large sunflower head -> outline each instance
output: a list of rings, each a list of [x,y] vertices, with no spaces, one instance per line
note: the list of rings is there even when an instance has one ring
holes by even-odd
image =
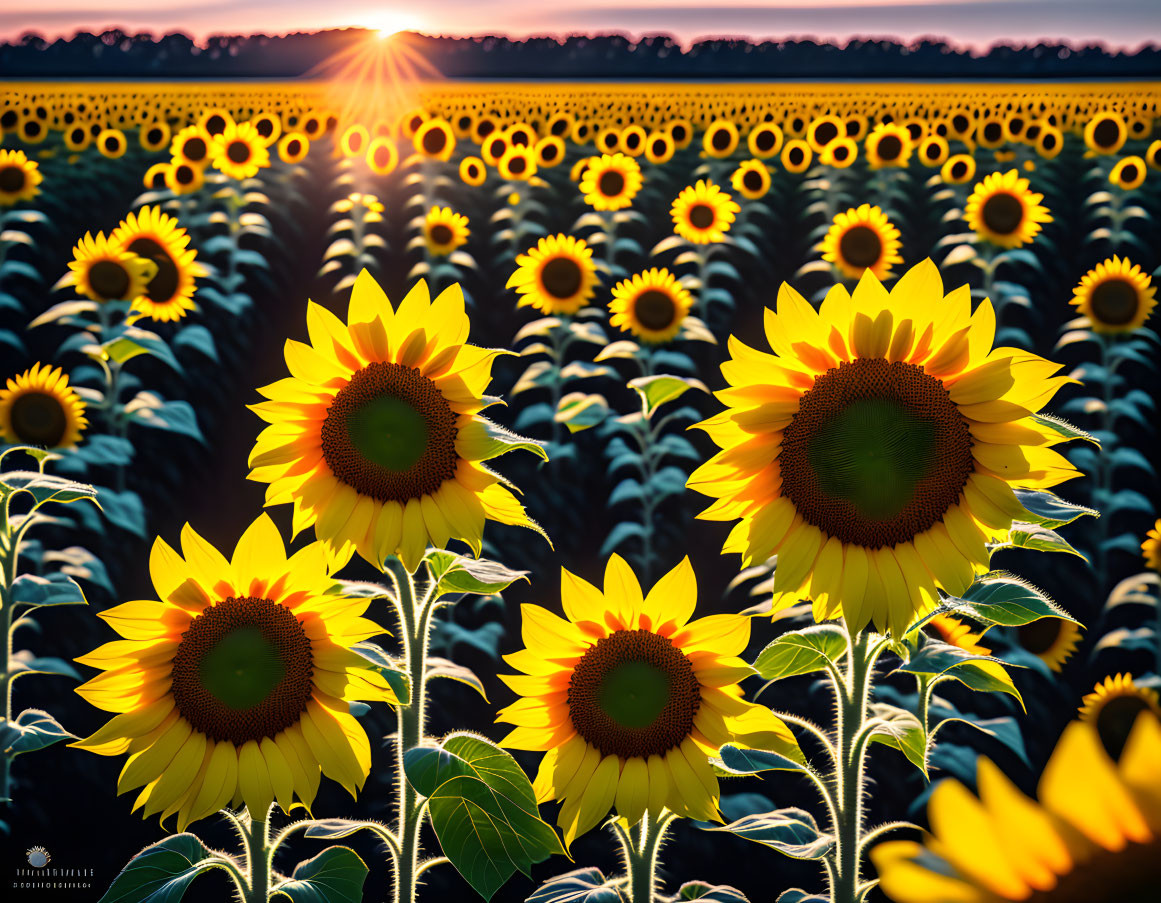
[[[1094,725],[1103,746],[1110,757],[1115,760],[1119,759],[1137,717],[1145,710],[1161,718],[1161,705],[1157,691],[1149,687],[1138,685],[1129,674],[1122,673],[1107,677],[1093,687],[1093,691],[1083,697],[1079,712],[1080,720]]]
[[[937,785],[926,810],[932,830],[924,841],[888,841],[870,851],[884,894],[897,903],[1097,903],[1123,903],[1151,898],[1161,875],[1161,723],[1152,713],[1139,715],[1118,762],[1108,757],[1092,724],[1074,722],[1066,728],[1039,780],[1037,800],[1026,797],[989,759],[980,759],[977,774],[978,798],[954,778]]]
[[[516,257],[517,269],[508,280],[506,288],[515,288],[520,295],[518,306],[531,306],[547,315],[575,314],[594,295],[598,280],[591,249],[584,240],[561,234],[539,239],[537,246]]]
[[[1127,259],[1115,256],[1098,264],[1083,276],[1070,301],[1089,322],[1094,331],[1106,334],[1121,334],[1135,331],[1146,322],[1156,305],[1156,290],[1147,274]]]
[[[906,167],[913,150],[913,142],[909,131],[904,127],[895,123],[878,123],[865,140],[865,155],[872,170],[888,167]]]
[[[587,204],[600,211],[614,211],[630,206],[643,183],[640,166],[635,158],[617,153],[612,155],[606,154],[591,159],[581,178],[580,189]]]
[[[22,200],[32,200],[39,192],[38,186],[43,179],[37,162],[29,159],[22,150],[0,149],[0,206],[10,206]]]
[[[369,774],[370,746],[362,727],[349,712],[349,701],[397,702],[387,682],[351,646],[384,631],[362,615],[369,601],[337,595],[322,546],[315,542],[288,558],[281,535],[264,513],[242,535],[230,561],[188,525],[181,531],[181,555],[159,537],[154,544],[148,565],[158,599],[127,602],[98,614],[124,638],[104,645],[76,661],[105,671],[77,689],[89,703],[116,715],[92,735],[71,745],[103,755],[130,754],[118,781],[118,794],[143,787],[132,808],[144,807],[144,816],[177,814],[178,830],[224,807],[245,804],[254,817],[263,818],[274,800],[288,813],[297,798],[310,810],[323,772],[355,795]]]
[[[73,249],[73,259],[69,264],[69,272],[61,281],[61,285],[74,285],[82,295],[99,302],[119,300],[132,302],[144,294],[149,281],[156,275],[156,264],[127,250],[114,248],[101,231],[95,237],[87,232]]]
[[[230,121],[222,132],[214,136],[210,153],[214,167],[229,177],[240,180],[252,177],[261,169],[270,165],[269,151],[263,137],[252,123],[246,122],[238,124]]]
[[[427,214],[424,221],[424,239],[429,253],[433,256],[447,256],[466,243],[470,232],[468,225],[469,221],[466,216],[453,212],[450,208],[435,206]]]
[[[739,682],[754,672],[739,656],[749,642],[750,624],[746,616],[722,613],[691,621],[697,599],[696,581],[688,558],[660,579],[646,596],[628,563],[615,554],[608,563],[601,589],[562,568],[561,597],[566,620],[537,605],[522,606],[524,649],[504,657],[521,674],[500,676],[521,698],[500,712],[498,719],[516,726],[501,743],[511,748],[546,752],[533,786],[539,802],[561,800],[558,820],[567,844],[599,823],[612,807],[632,825],[647,811],[657,813],[663,808],[694,819],[718,819],[718,782],[709,760],[726,742],[776,751],[801,762],[802,755],[789,729],[766,708],[743,700]]]
[[[267,423],[249,457],[251,480],[268,483],[266,505],[293,503],[295,533],[311,525],[335,561],[347,561],[354,551],[376,567],[395,554],[414,572],[429,543],[444,549],[453,538],[465,542],[479,555],[485,519],[539,529],[500,478],[481,462],[509,450],[490,436],[489,424],[478,415],[491,401],[483,395],[497,351],[466,344],[469,328],[462,291],[454,284],[432,301],[422,280],[394,307],[368,272],[361,272],[353,288],[346,323],[317,303],[308,304],[309,344],[288,340],[284,352],[291,376],[259,390],[268,400],[251,407]]]
[[[850,279],[858,279],[868,270],[882,281],[889,276],[892,265],[903,262],[899,252],[901,247],[900,233],[879,207],[864,204],[859,207],[839,213],[818,247],[822,252],[823,259],[834,264],[844,276]]]
[[[1161,572],[1161,519],[1158,519],[1147,533],[1141,545],[1142,552],[1146,567],[1154,571]]]
[[[613,288],[609,307],[611,314],[610,323],[624,331],[629,331],[640,340],[650,344],[657,344],[669,341],[679,333],[693,303],[692,294],[665,268],[652,268],[622,281]]]
[[[1041,229],[1041,224],[1053,221],[1047,209],[1039,204],[1044,195],[1029,191],[1029,180],[1020,177],[1016,169],[1004,173],[994,172],[977,183],[965,206],[965,216],[970,227],[983,239],[1005,248],[1016,248],[1032,241]]]
[[[144,293],[134,300],[134,310],[157,321],[177,321],[197,307],[192,299],[195,291],[194,278],[207,275],[205,268],[196,261],[196,251],[188,247],[190,239],[187,231],[179,226],[176,218],[161,212],[160,207],[146,206],[135,214],[130,212],[109,238],[109,247],[115,251],[123,251],[151,261],[157,270],[145,287]]]
[[[80,396],[69,384],[68,376],[58,367],[53,368],[37,363],[30,369],[7,379],[6,388],[0,388],[0,437],[7,443],[58,449],[75,448],[87,423],[85,412],[86,405]]]
[[[973,313],[967,284],[945,296],[938,268],[928,259],[905,273],[889,293],[872,273],[866,272],[851,295],[841,284],[830,289],[818,312],[786,283],[779,292],[776,311],[766,311],[765,332],[775,354],[764,353],[730,338],[731,359],[721,366],[729,387],[715,394],[727,409],[700,425],[722,450],[692,474],[688,486],[717,500],[701,517],[738,522],[723,550],[742,553],[745,565],[779,555],[774,584],[779,610],[801,597],[813,599],[818,621],[843,614],[856,630],[872,623],[902,638],[914,616],[937,605],[937,588],[959,597],[988,565],[987,541],[1005,535],[1014,520],[1029,520],[1012,487],[1047,488],[1080,474],[1051,446],[1063,438],[1034,416],[1068,378],[1053,376],[1061,366],[1018,348],[991,348],[996,326],[993,305],[985,299]]]
[[[671,205],[671,215],[676,233],[691,242],[698,244],[705,244],[721,241],[735,219],[740,207],[730,196],[711,182],[700,180],[694,185],[685,187]]]
[[[1016,640],[1022,648],[1036,656],[1053,672],[1059,672],[1078,647],[1082,636],[1082,628],[1074,622],[1056,617],[1044,617],[1031,622],[1016,629]]]

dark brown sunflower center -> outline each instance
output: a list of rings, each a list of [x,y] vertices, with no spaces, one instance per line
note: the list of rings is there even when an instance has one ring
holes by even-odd
[[[742,183],[746,190],[753,192],[759,191],[762,186],[762,178],[760,173],[756,170],[747,170],[743,176]]]
[[[884,161],[892,161],[897,159],[902,154],[903,146],[901,139],[896,135],[890,134],[883,137],[878,143],[876,148],[878,157]]]
[[[680,124],[678,125],[674,125],[669,132],[675,141],[680,142],[686,138],[687,134],[686,128]]]
[[[88,272],[88,282],[95,294],[106,300],[124,300],[130,285],[130,277],[123,266],[119,263],[111,260],[99,260],[91,266]]]
[[[524,157],[520,156],[514,156],[509,162],[508,167],[510,172],[517,175],[522,174],[526,171],[527,163]]]
[[[163,134],[160,129],[155,127],[149,130],[146,134],[146,141],[151,145],[156,145],[161,142]]]
[[[185,157],[189,160],[194,162],[198,162],[202,160],[207,156],[208,148],[206,141],[200,137],[191,137],[185,141],[182,149]]]
[[[447,137],[443,130],[439,128],[432,128],[423,135],[422,144],[424,150],[427,154],[434,155],[441,153],[445,148],[447,144]]]
[[[668,149],[668,147],[665,141],[661,139],[655,139],[651,146],[651,151],[654,156],[659,157],[664,156]]]
[[[931,142],[924,147],[924,156],[929,160],[936,160],[939,158],[941,150],[939,145],[935,142]]]
[[[818,145],[825,146],[838,137],[838,129],[836,125],[829,120],[818,125],[815,130],[815,140]]]
[[[1129,164],[1122,167],[1119,174],[1121,182],[1126,183],[1132,183],[1138,178],[1139,172],[1138,167],[1134,164]]]
[[[572,259],[565,257],[557,257],[548,261],[541,270],[541,282],[546,293],[558,299],[568,299],[576,295],[582,285],[582,274],[579,265]]]
[[[21,191],[25,187],[26,179],[26,175],[24,170],[21,166],[10,165],[0,169],[0,191],[8,193],[15,193]]]
[[[720,128],[715,130],[711,137],[711,144],[714,149],[718,151],[724,151],[729,147],[731,139],[729,132],[725,128]]]
[[[999,142],[1003,135],[1002,124],[993,121],[985,124],[982,134],[985,140],[990,143]]]
[[[293,139],[287,143],[286,148],[287,154],[292,157],[297,156],[301,151],[302,146],[300,141],[297,139]]]
[[[755,148],[762,152],[767,152],[773,149],[776,139],[774,132],[769,129],[763,129],[757,136],[754,141]]]
[[[268,138],[273,134],[274,128],[274,121],[269,118],[262,118],[257,121],[255,125],[256,132],[264,138]]]
[[[336,394],[321,428],[322,455],[335,477],[355,489],[358,493],[384,501],[404,502],[433,494],[446,480],[454,478],[459,459],[456,449],[457,416],[434,383],[414,368],[399,363],[374,362],[355,373],[347,384]]]
[[[453,237],[453,233],[450,227],[443,223],[437,223],[431,229],[430,236],[433,243],[442,246],[451,243]]]
[[[181,164],[174,169],[174,178],[177,183],[184,186],[193,184],[196,179],[196,173],[193,167],[187,164]]]
[[[1057,144],[1057,137],[1054,133],[1046,132],[1041,139],[1041,146],[1046,150],[1050,151],[1056,148]]]
[[[228,159],[235,164],[241,164],[247,162],[251,156],[250,146],[244,140],[234,140],[229,143],[226,152]]]
[[[997,234],[1006,235],[1010,234],[1018,229],[1024,219],[1024,208],[1022,203],[1016,196],[1006,193],[998,193],[989,197],[984,203],[981,210],[981,215],[984,225],[991,231]]]
[[[556,145],[552,144],[545,144],[540,151],[540,156],[543,161],[548,162],[555,160],[558,154],[558,149]]]
[[[179,274],[176,263],[165,248],[154,239],[141,237],[134,240],[128,245],[128,250],[139,257],[151,260],[157,265],[157,271],[146,287],[146,295],[153,303],[165,303],[171,301],[178,292]]]
[[[963,179],[966,177],[968,168],[966,161],[962,160],[958,160],[952,163],[950,170],[950,174],[953,179]]]
[[[186,629],[172,662],[172,691],[176,708],[194,729],[217,741],[241,746],[248,741],[274,737],[300,719],[313,690],[313,663],[311,643],[295,615],[283,605],[264,598],[230,597],[205,609]]]
[[[227,125],[225,117],[220,114],[213,114],[206,121],[204,127],[207,132],[212,135],[217,135],[223,133]]]
[[[63,406],[55,396],[42,392],[34,391],[20,395],[11,405],[9,416],[13,431],[20,441],[33,445],[49,447],[56,447],[63,440],[67,427],[67,418]]]
[[[614,170],[607,170],[600,175],[597,186],[599,193],[607,197],[616,197],[620,195],[625,187],[625,179],[622,173]]]
[[[842,235],[839,241],[839,250],[841,258],[851,266],[861,268],[871,267],[879,261],[883,250],[882,242],[877,232],[869,226],[863,225],[857,225],[846,230]]]
[[[845,543],[876,549],[905,542],[932,527],[957,500],[973,468],[972,443],[966,422],[940,380],[928,375],[917,365],[865,357],[828,370],[801,399],[799,409],[784,431],[780,459],[783,490],[805,521]]]
[[[638,133],[630,133],[625,135],[623,139],[626,149],[635,149],[640,146],[642,138]]]
[[[832,149],[832,158],[837,162],[841,163],[846,161],[850,154],[850,148],[845,145],[840,145]]]
[[[1114,146],[1120,138],[1120,129],[1118,125],[1114,120],[1105,118],[1101,120],[1094,128],[1093,133],[1093,142],[1099,147],[1105,148]]]
[[[1138,715],[1142,712],[1150,708],[1147,702],[1139,696],[1126,694],[1112,697],[1101,707],[1096,719],[1096,728],[1100,739],[1106,751],[1114,761],[1119,759]]]
[[[1033,654],[1040,655],[1050,650],[1059,638],[1065,622],[1059,618],[1045,617],[1022,626],[1017,629],[1018,638],[1021,646]]]
[[[702,230],[707,229],[712,226],[715,220],[715,213],[712,207],[703,203],[698,203],[689,208],[688,218],[691,225],[696,228]]]
[[[1125,279],[1111,279],[1102,282],[1093,289],[1090,302],[1094,318],[1101,323],[1119,326],[1129,323],[1138,313],[1140,301],[1136,288]]]
[[[789,164],[793,166],[799,166],[805,161],[805,151],[801,147],[796,145],[789,150],[788,157]]]
[[[700,704],[700,686],[690,661],[669,639],[647,630],[618,630],[599,640],[576,664],[569,683],[567,698],[570,719],[578,734],[605,755],[616,755],[627,758],[661,755],[677,747],[690,735]]]
[[[673,323],[677,309],[672,296],[667,292],[655,289],[651,289],[642,293],[637,299],[634,306],[635,315],[641,325],[648,329],[660,331],[669,328]]]

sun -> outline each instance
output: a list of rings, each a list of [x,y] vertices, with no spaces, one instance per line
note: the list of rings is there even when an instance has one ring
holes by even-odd
[[[382,41],[388,40],[400,32],[417,30],[422,27],[422,21],[416,16],[404,10],[387,9],[378,11],[368,16],[358,24],[362,27],[374,31],[376,38]]]

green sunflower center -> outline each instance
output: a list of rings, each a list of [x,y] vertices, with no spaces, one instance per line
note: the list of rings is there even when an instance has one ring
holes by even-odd
[[[600,175],[597,186],[599,193],[610,198],[619,196],[625,188],[625,179],[622,173],[614,170],[607,170]]]
[[[121,264],[112,260],[99,260],[91,266],[87,274],[88,282],[94,293],[103,299],[111,299],[124,300],[130,286],[130,276]]]
[[[1018,198],[1008,193],[997,193],[988,198],[984,203],[981,210],[981,217],[985,226],[992,232],[1001,235],[1007,235],[1017,231],[1024,218],[1024,206]]]
[[[603,754],[629,758],[661,755],[678,746],[690,735],[700,704],[700,685],[688,659],[669,639],[643,629],[617,631],[599,640],[575,665],[569,684],[567,697],[570,719],[578,734]]]
[[[839,241],[839,256],[852,267],[861,268],[871,267],[878,262],[882,254],[883,248],[882,242],[877,232],[868,225],[856,225],[846,230],[842,235]]]
[[[299,720],[313,692],[313,660],[311,643],[295,615],[283,605],[261,597],[229,598],[210,606],[190,622],[175,653],[171,668],[172,691],[176,708],[194,729],[217,741],[228,741],[239,747],[248,741],[272,738]]]
[[[146,294],[150,301],[160,304],[171,302],[178,293],[179,281],[179,273],[176,263],[168,251],[158,242],[151,238],[142,237],[134,240],[128,245],[128,250],[139,257],[153,261],[157,267],[157,271],[146,287]]]
[[[335,396],[320,430],[323,456],[335,477],[364,495],[384,501],[403,502],[435,493],[446,480],[454,478],[459,459],[456,449],[457,416],[434,383],[414,368],[398,363],[375,362],[356,372]]]
[[[838,540],[870,549],[906,543],[935,524],[952,505],[956,504],[974,464],[971,439],[966,422],[940,380],[928,375],[919,366],[875,358],[865,358],[843,363],[819,377],[801,399],[799,410],[784,431],[780,461],[783,489],[805,521]]]
[[[33,445],[51,448],[57,446],[63,440],[67,427],[67,417],[61,402],[53,395],[37,391],[23,393],[15,399],[10,408],[9,416],[13,431],[20,441]]]
[[[26,175],[24,169],[19,166],[11,165],[0,168],[0,191],[8,193],[15,193],[21,191],[25,187],[26,179]]]
[[[575,260],[564,256],[554,258],[546,262],[541,271],[540,280],[546,293],[558,299],[566,299],[574,297],[582,286],[582,273],[580,267]]]
[[[1132,321],[1139,311],[1139,297],[1135,286],[1123,279],[1108,279],[1098,284],[1092,291],[1090,303],[1094,319],[1103,324],[1122,326]]]
[[[655,289],[648,289],[635,299],[634,310],[637,320],[647,329],[658,331],[669,328],[673,323],[677,310],[672,296],[667,292]]]

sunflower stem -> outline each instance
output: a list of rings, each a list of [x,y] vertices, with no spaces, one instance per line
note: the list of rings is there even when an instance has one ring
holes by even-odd
[[[677,816],[663,807],[658,813],[646,812],[642,818],[637,836],[621,827],[619,822],[614,822],[614,830],[621,844],[625,859],[630,903],[652,903],[655,894],[660,849],[669,826]]]
[[[245,835],[245,842],[247,862],[247,884],[246,903],[266,903],[271,886],[270,877],[274,847],[270,842],[268,827],[269,810],[258,819],[247,808],[247,816],[239,823]]]

